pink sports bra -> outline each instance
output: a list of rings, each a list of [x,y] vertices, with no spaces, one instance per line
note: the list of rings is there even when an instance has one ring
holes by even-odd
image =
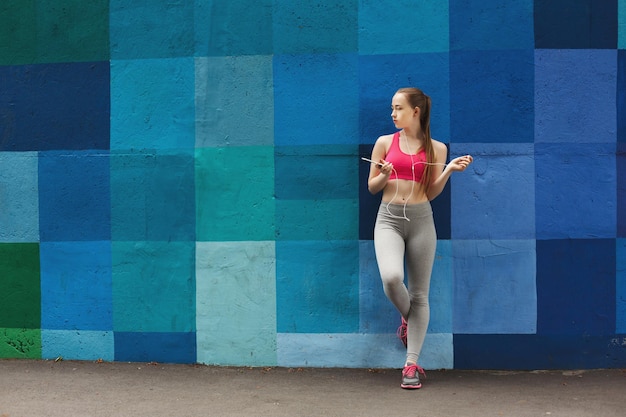
[[[412,180],[420,183],[425,170],[427,159],[425,151],[423,147],[415,154],[411,155],[403,152],[400,148],[400,144],[399,140],[400,136],[400,132],[396,132],[393,137],[391,146],[385,158],[385,160],[392,163],[394,170],[391,174],[390,179],[395,179]]]

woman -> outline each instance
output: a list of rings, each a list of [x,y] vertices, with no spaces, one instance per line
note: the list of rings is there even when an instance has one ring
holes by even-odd
[[[431,138],[430,131],[431,99],[420,90],[415,88],[402,88],[393,96],[391,116],[398,132],[379,137],[374,146],[368,181],[368,189],[373,195],[382,191],[382,200],[378,213],[374,230],[375,251],[385,294],[402,315],[402,324],[398,332],[407,349],[406,362],[403,370],[401,388],[416,389],[422,387],[418,373],[425,373],[417,364],[429,322],[429,288],[436,247],[437,239],[430,202],[442,192],[451,174],[456,171],[464,171],[473,159],[469,154],[451,160],[446,166],[447,152],[446,145]],[[404,262],[407,266],[408,288],[404,283]]]

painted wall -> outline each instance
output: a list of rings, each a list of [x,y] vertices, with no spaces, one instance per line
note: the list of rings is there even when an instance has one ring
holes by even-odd
[[[174,2],[162,0],[7,0],[0,7],[0,357],[195,363],[261,366],[399,367],[404,353],[395,333],[399,318],[383,294],[373,253],[372,230],[378,199],[366,191],[367,164],[360,162],[379,135],[391,132],[389,101],[398,86],[420,86],[433,98],[433,136],[449,144],[451,156],[472,152],[476,161],[466,173],[456,175],[434,204],[439,239],[431,293],[432,318],[421,362],[425,368],[581,368],[626,367],[626,1],[366,0],[203,0]]]

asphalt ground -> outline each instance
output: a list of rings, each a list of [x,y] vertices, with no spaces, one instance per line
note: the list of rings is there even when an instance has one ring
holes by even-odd
[[[273,416],[370,416],[487,417],[491,416],[610,417],[626,417],[626,370],[546,371],[513,372],[493,371],[429,370],[420,390],[404,390],[399,387],[401,371],[396,369],[266,368],[222,367],[149,363],[108,363],[70,361],[0,360],[0,417],[17,417],[176,416],[248,416],[252,417]]]

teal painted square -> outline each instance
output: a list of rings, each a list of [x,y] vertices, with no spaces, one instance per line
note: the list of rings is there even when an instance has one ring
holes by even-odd
[[[503,2],[499,0],[449,0],[450,16],[450,50],[508,50],[521,49],[534,50],[533,21],[534,0],[520,0],[513,2]]]
[[[42,352],[41,357],[43,359],[53,360],[59,358],[66,360],[110,361],[114,361],[114,336],[113,332],[100,331],[68,330],[45,330],[41,331]]]
[[[617,37],[618,35],[617,45],[620,50],[626,49],[626,1],[618,1],[617,8],[618,6],[618,17],[617,32],[618,30]]]
[[[449,9],[448,2],[431,1],[395,0],[392,7],[389,2],[373,1],[359,1],[359,53],[363,55],[386,54],[409,54],[427,52],[444,52],[449,50]]]
[[[195,38],[196,56],[230,56],[253,55],[272,55],[273,45],[273,35],[272,20],[273,0],[231,0],[227,1],[219,0],[195,0]]]
[[[279,146],[322,144],[358,144],[359,108],[359,69],[358,56],[354,54],[324,54],[318,55],[308,54],[306,55],[274,55],[273,60],[273,77],[275,119],[274,123],[275,131],[274,143]]]
[[[111,131],[110,150],[145,149],[190,149],[194,147],[195,141],[194,129],[195,125],[194,105],[195,89],[195,67],[193,58],[179,58],[175,59],[121,60],[110,61],[111,75]]]
[[[276,198],[280,200],[298,199],[302,200],[307,199],[311,200],[345,198],[358,198],[359,186],[358,167],[363,162],[358,159],[358,147],[347,145],[320,145],[316,146],[275,146],[275,180]]]
[[[67,330],[101,330],[105,331],[113,329],[112,308],[111,255],[111,243],[107,241],[93,242],[44,242],[40,244],[41,280],[41,302],[42,314],[41,325],[42,329]]]
[[[113,242],[112,247],[113,315],[113,327],[116,332],[193,332],[195,328],[195,242]]]
[[[195,241],[195,213],[194,160],[193,153],[190,151],[173,154],[139,152],[117,153],[111,155],[111,235],[113,240],[120,241],[147,240],[172,240]]]
[[[271,241],[263,242],[198,242],[196,249],[196,330],[198,363],[225,365],[270,366],[276,365],[276,271],[275,244]]]
[[[236,56],[232,57],[195,58],[195,123],[196,147],[259,146],[269,146],[274,144],[274,109],[272,56]]]
[[[428,328],[428,333],[452,333],[453,325],[454,295],[454,260],[452,248],[452,242],[449,240],[438,240],[433,269],[431,276],[431,281],[429,297],[430,311],[430,320]]]
[[[537,330],[537,297],[535,240],[452,240],[452,247],[454,282],[454,334],[534,334]]]
[[[316,199],[306,200],[276,200],[276,240],[358,240],[358,198],[344,199],[320,200]]]
[[[320,241],[284,241],[276,242],[276,263],[277,285],[276,289],[277,307],[277,330],[282,333],[350,333],[359,331],[359,248],[358,241],[318,240]]]
[[[252,147],[209,148],[197,149],[195,155],[196,209],[197,241],[256,241],[273,240],[275,235],[274,164],[272,147]]]
[[[615,334],[626,334],[626,239],[617,239],[616,242],[616,319],[616,327]]]
[[[125,0],[110,0],[110,46],[112,59],[131,59],[164,58],[187,56],[194,56],[194,1],[173,1],[133,0],[131,4]]]
[[[533,144],[512,144],[504,143],[494,144],[462,143],[451,145],[451,159],[463,154],[471,154],[475,159],[466,171],[453,174],[450,181],[451,188],[452,238],[457,239],[535,239],[535,165]]]
[[[358,0],[292,0],[287,2],[273,2],[273,32],[274,54],[292,54],[356,52],[358,47]]]
[[[38,154],[34,152],[0,152],[0,194],[2,201],[2,210],[0,210],[0,242],[39,242],[39,211],[38,188]]]
[[[546,49],[535,51],[535,143],[615,143],[617,136],[617,109],[621,107],[615,102],[622,93],[617,87],[618,58],[616,50],[599,50],[579,49],[565,50]]]

